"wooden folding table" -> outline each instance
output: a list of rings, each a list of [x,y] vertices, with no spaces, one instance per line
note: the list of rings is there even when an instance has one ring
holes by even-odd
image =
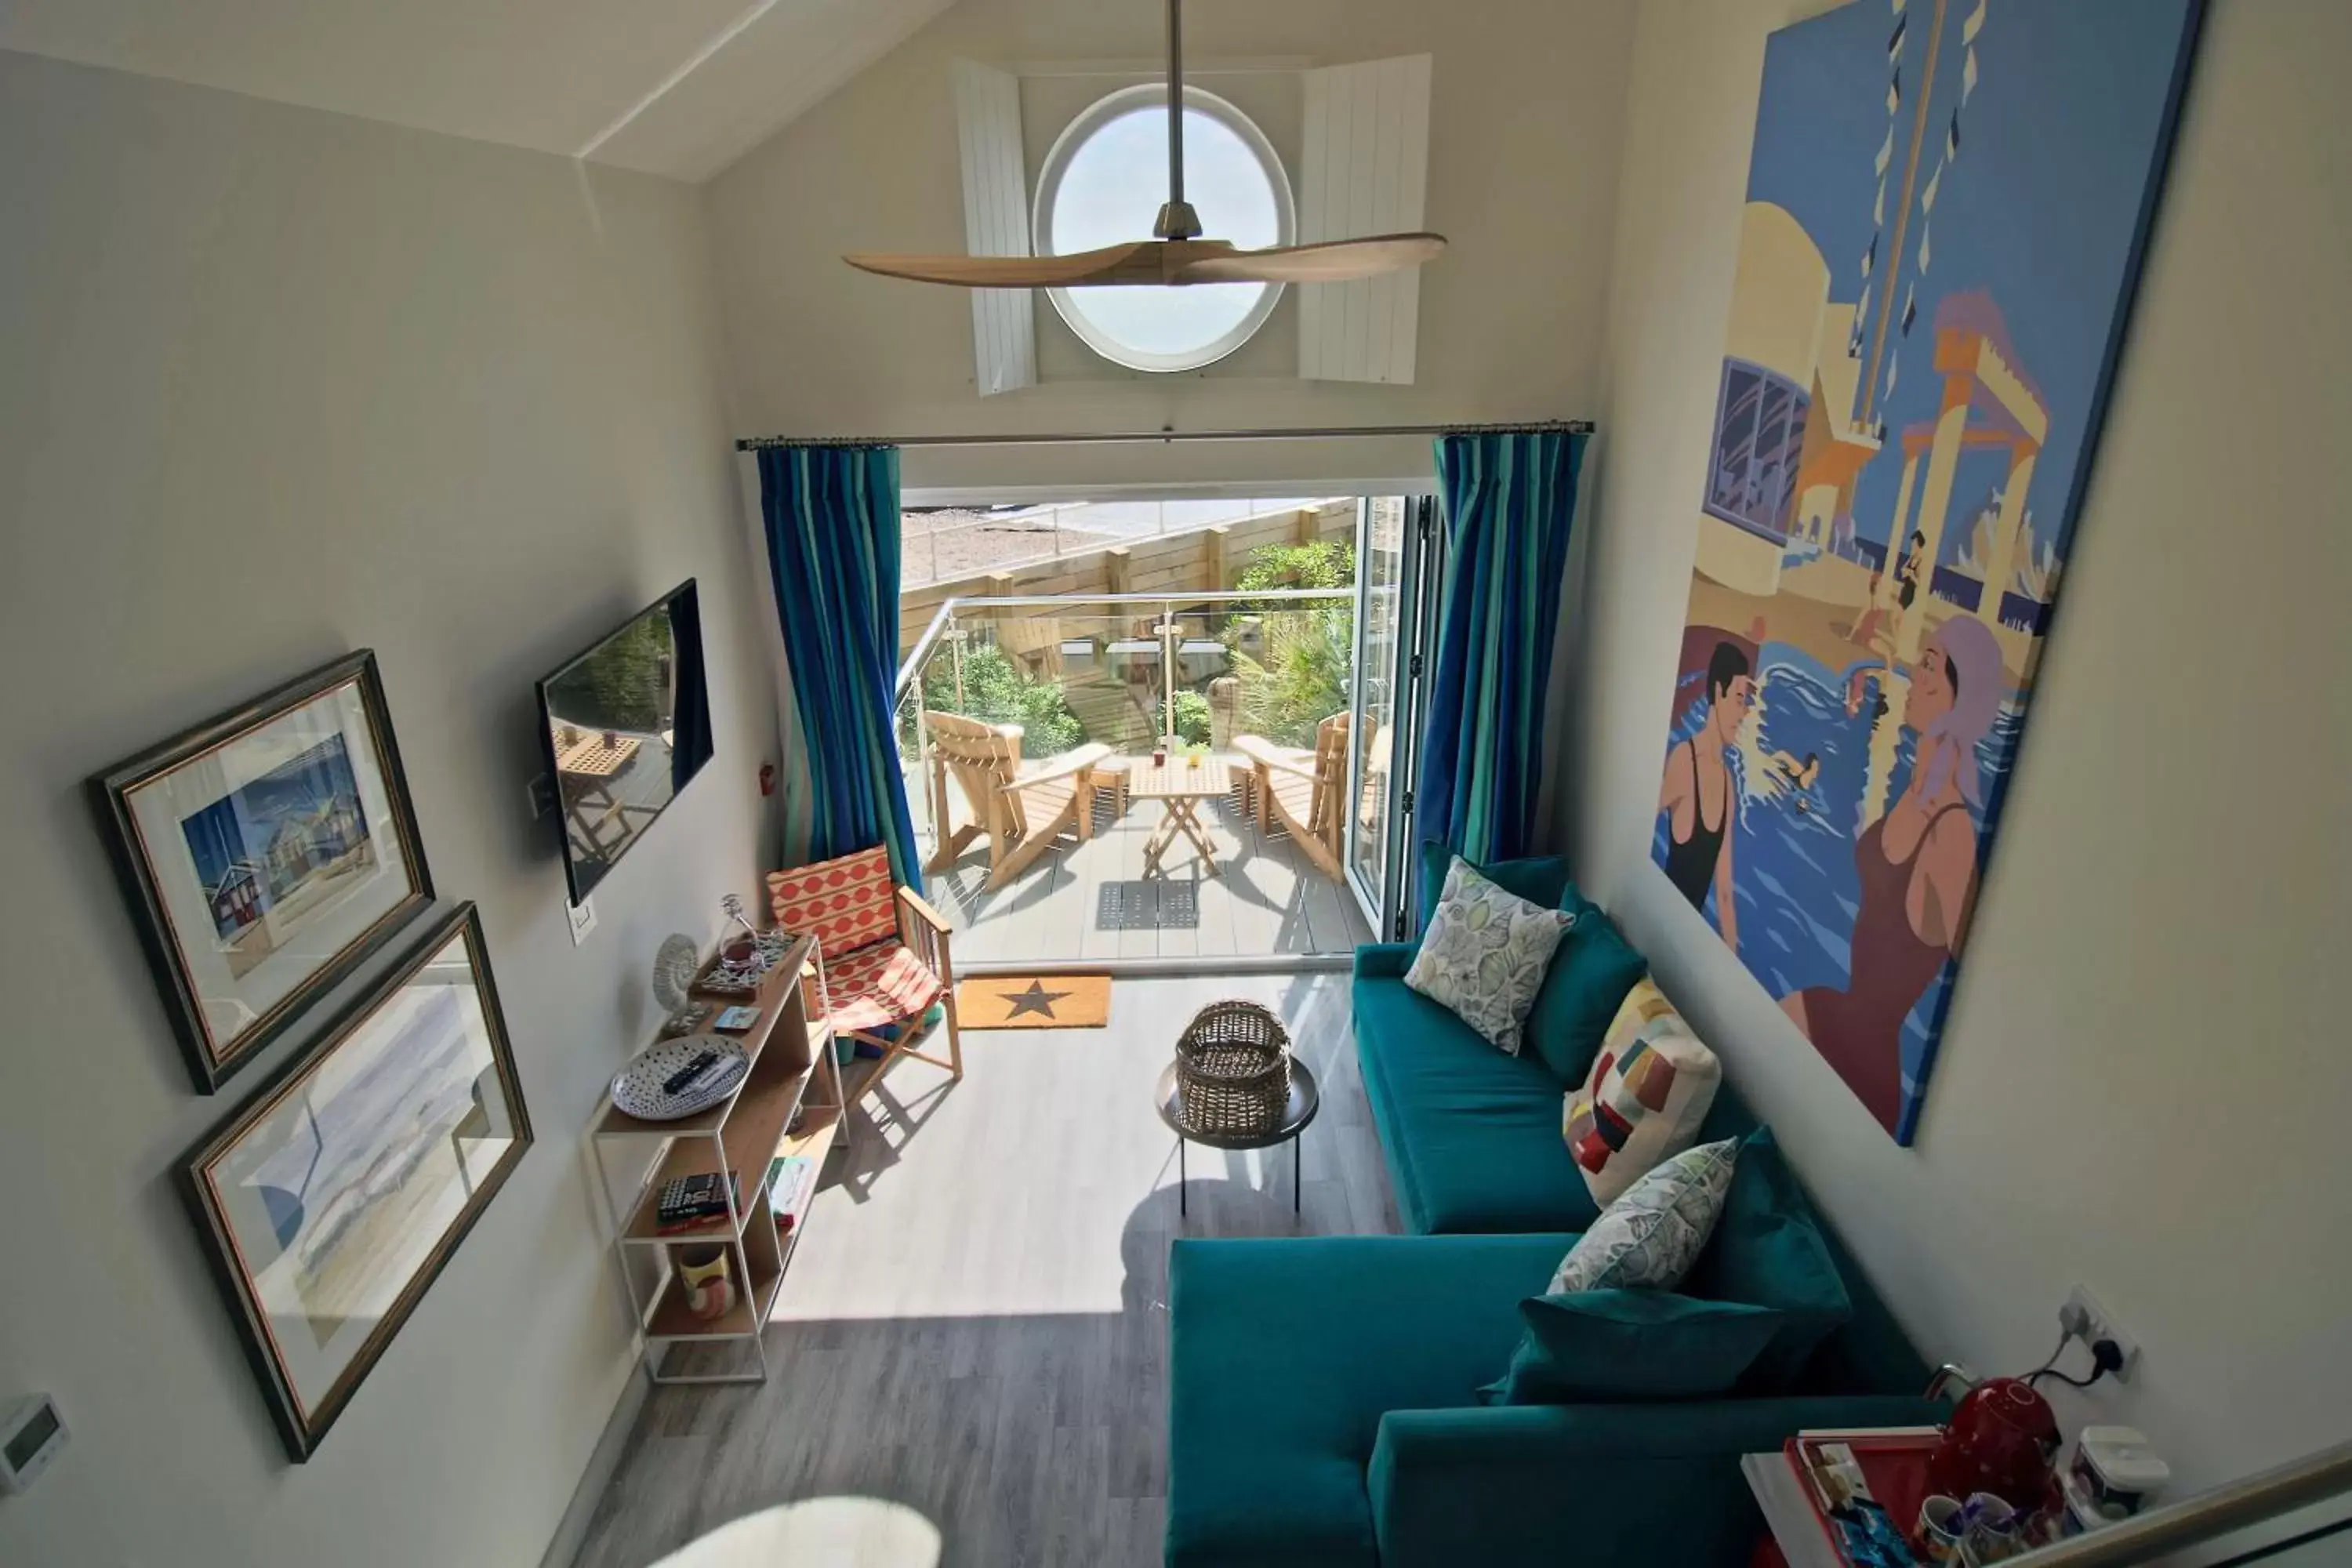
[[[1217,758],[1202,758],[1195,764],[1178,758],[1159,765],[1139,760],[1127,769],[1127,795],[1131,798],[1159,799],[1165,816],[1145,845],[1145,870],[1147,875],[1161,872],[1161,858],[1180,834],[1193,845],[1208,875],[1219,875],[1213,846],[1197,815],[1200,802],[1227,795],[1234,785],[1228,763]]]

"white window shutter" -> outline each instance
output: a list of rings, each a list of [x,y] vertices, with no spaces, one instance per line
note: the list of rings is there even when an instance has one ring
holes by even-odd
[[[956,60],[952,71],[961,152],[968,254],[985,256],[1029,256],[1031,251],[1018,79],[1013,73],[966,60]],[[1033,295],[1027,289],[971,289],[976,384],[982,396],[1033,385],[1036,381]]]
[[[1305,73],[1303,180],[1300,196],[1300,243],[1309,243],[1417,230],[1423,226],[1432,57],[1420,55],[1308,70]],[[1408,268],[1370,279],[1300,286],[1300,375],[1307,379],[1404,384],[1414,380],[1419,268]]]

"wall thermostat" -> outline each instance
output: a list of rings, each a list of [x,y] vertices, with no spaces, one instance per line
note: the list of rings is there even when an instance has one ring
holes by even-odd
[[[19,1400],[0,1413],[0,1496],[25,1490],[67,1445],[70,1435],[49,1395],[40,1394]]]

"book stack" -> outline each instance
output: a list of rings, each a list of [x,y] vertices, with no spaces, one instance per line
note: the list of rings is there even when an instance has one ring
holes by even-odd
[[[813,1195],[818,1172],[817,1163],[803,1155],[780,1156],[772,1163],[768,1181],[771,1209],[779,1237],[788,1236],[799,1224]]]
[[[695,1174],[672,1181],[662,1189],[656,1206],[656,1230],[663,1235],[697,1228],[726,1216],[731,1205],[740,1205],[740,1184],[733,1172],[729,1172],[723,1184],[719,1173]]]

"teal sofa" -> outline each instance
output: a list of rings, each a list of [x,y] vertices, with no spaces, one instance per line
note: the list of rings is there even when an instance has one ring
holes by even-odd
[[[1482,1405],[1478,1389],[1502,1376],[1523,1336],[1519,1300],[1543,1292],[1557,1264],[1597,1212],[1561,1139],[1559,1051],[1504,1055],[1401,982],[1412,948],[1373,945],[1358,951],[1353,995],[1359,1058],[1408,1236],[1176,1241],[1171,1258],[1170,1461],[1166,1559],[1172,1568],[1461,1568],[1461,1564],[1591,1564],[1598,1568],[1739,1568],[1762,1528],[1738,1463],[1807,1426],[1913,1425],[1940,1420],[1947,1407],[1919,1399],[1928,1372],[1835,1237],[1821,1227],[1853,1310],[1787,1385],[1767,1394],[1650,1403],[1519,1405]],[[1755,1122],[1727,1085],[1709,1113],[1702,1137],[1739,1136]],[[1706,1259],[1683,1289],[1706,1295]]]

